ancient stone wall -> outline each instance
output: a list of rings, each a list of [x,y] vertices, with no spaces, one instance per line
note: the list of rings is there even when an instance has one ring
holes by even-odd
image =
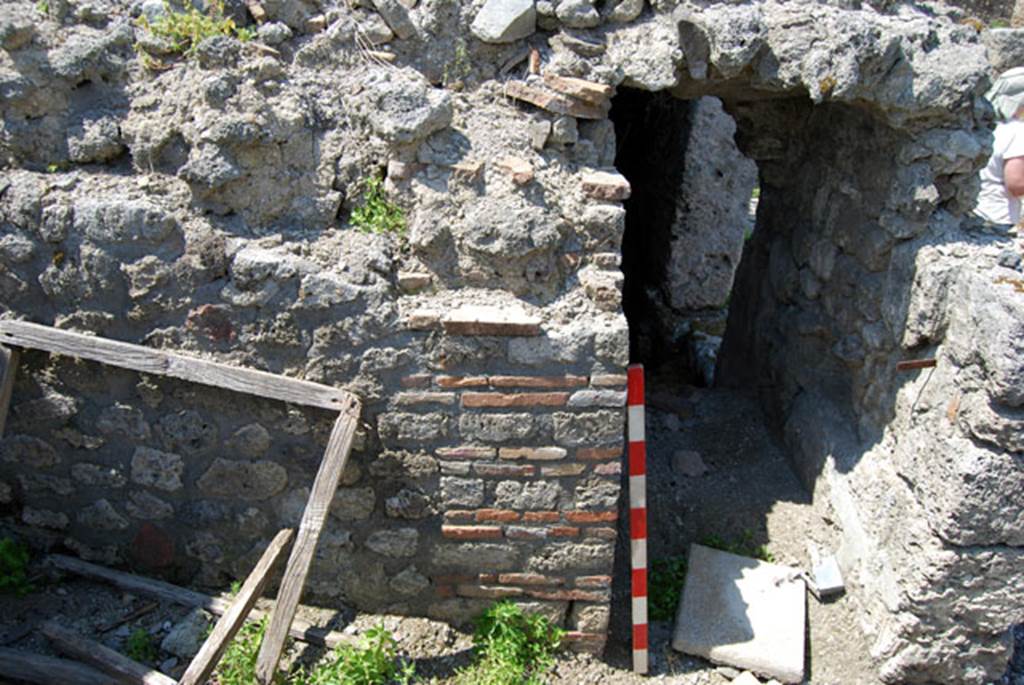
[[[873,635],[882,674],[892,682],[986,682],[1002,672],[1007,627],[1020,621],[1017,509],[1016,427],[1021,354],[1011,334],[1022,319],[998,238],[968,235],[958,227],[990,140],[985,53],[974,28],[941,11],[848,9],[817,3],[535,2],[265,2],[256,41],[211,38],[182,60],[133,21],[143,11],[157,20],[163,5],[77,1],[0,5],[1,178],[0,301],[3,314],[282,373],[352,390],[365,405],[356,456],[337,495],[310,588],[312,600],[464,620],[495,597],[513,597],[564,622],[584,647],[600,649],[607,623],[623,435],[623,372],[629,353],[619,256],[630,186],[614,169],[616,141],[608,94],[625,86],[690,99],[713,94],[736,121],[738,148],[759,166],[763,204],[738,277],[721,371],[728,382],[756,383],[809,484],[832,502],[844,531],[844,567]],[[32,353],[19,377],[0,464],[4,510],[37,536],[107,562],[129,558],[191,581],[220,582],[239,574],[275,529],[294,522],[319,459],[329,420],[320,413]],[[358,231],[352,216],[375,173],[405,217],[405,235]],[[934,377],[897,374],[896,360],[931,355],[939,359]],[[133,52],[135,42],[152,54],[148,68]],[[227,9],[249,22],[241,2]]]

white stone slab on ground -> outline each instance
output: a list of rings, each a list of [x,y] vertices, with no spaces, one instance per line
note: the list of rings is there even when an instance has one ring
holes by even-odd
[[[784,683],[800,683],[803,679],[806,612],[806,586],[793,569],[697,545],[691,545],[686,580],[676,619],[672,647],[678,651],[774,678]]]

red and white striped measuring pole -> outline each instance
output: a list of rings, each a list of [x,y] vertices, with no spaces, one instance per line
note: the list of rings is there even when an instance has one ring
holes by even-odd
[[[648,642],[647,539],[645,418],[644,397],[644,375],[642,363],[628,366],[627,405],[629,493],[630,503],[630,531],[633,671],[645,675],[649,670]]]

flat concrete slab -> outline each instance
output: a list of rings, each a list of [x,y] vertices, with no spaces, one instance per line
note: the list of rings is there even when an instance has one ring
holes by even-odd
[[[686,580],[677,615],[672,647],[678,651],[774,678],[784,683],[799,683],[803,680],[806,609],[806,587],[794,569],[716,550],[699,545],[691,545]]]

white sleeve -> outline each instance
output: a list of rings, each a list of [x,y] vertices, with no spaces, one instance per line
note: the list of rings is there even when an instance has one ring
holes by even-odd
[[[1013,122],[1014,126],[1011,130],[1011,135],[1001,155],[1004,161],[1010,159],[1020,157],[1024,157],[1024,122]]]

